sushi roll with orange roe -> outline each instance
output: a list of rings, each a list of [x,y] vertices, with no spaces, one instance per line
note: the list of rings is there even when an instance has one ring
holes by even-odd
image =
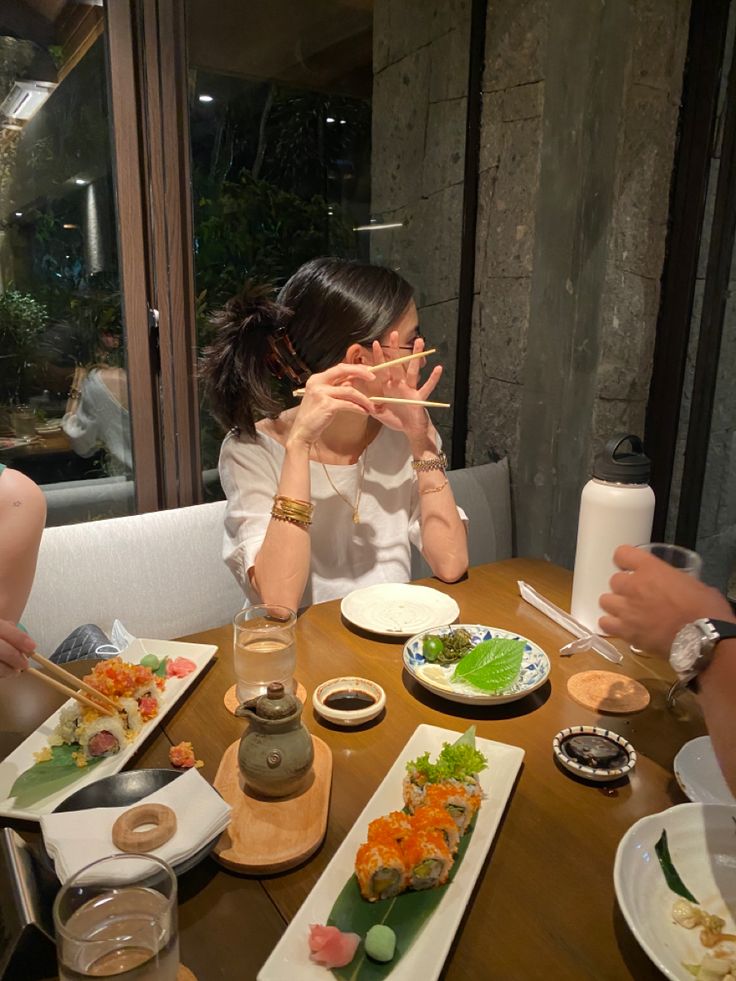
[[[394,811],[370,822],[368,829],[368,840],[382,839],[399,842],[412,832],[412,823],[409,815],[400,811]]]
[[[425,806],[442,807],[455,822],[460,834],[464,834],[468,828],[480,804],[480,798],[472,794],[462,785],[449,782],[440,784],[432,784],[427,787],[425,795]]]
[[[426,806],[418,809],[414,814],[411,821],[411,825],[414,832],[430,831],[440,833],[444,839],[450,851],[454,856],[459,845],[460,833],[455,822],[446,809],[435,806]]]
[[[406,887],[407,876],[402,852],[396,843],[385,839],[374,839],[361,845],[356,855],[355,868],[356,874],[362,897],[371,902],[382,899],[391,898],[403,892]]]
[[[403,841],[401,847],[407,872],[409,889],[417,890],[428,889],[446,883],[453,862],[453,858],[443,836],[438,831],[421,831],[411,835]]]

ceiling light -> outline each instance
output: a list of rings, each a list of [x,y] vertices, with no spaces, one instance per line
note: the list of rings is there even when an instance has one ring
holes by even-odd
[[[19,211],[17,211],[14,213],[16,217],[21,217],[23,216],[23,212]]]
[[[27,121],[37,112],[56,87],[55,83],[24,80],[15,82],[12,88],[0,107],[0,112],[7,117]]]
[[[77,224],[69,223],[64,223],[62,227],[66,230],[71,230],[76,229],[79,227]]]
[[[345,119],[340,119],[339,121],[341,125],[345,125],[347,122],[347,120]]]
[[[403,222],[398,222],[394,223],[372,223],[365,225],[355,226],[352,231],[371,231],[404,227],[403,226]]]
[[[328,124],[332,124],[336,121],[334,117],[329,116],[325,118],[325,122]]]
[[[77,186],[83,186],[87,185],[88,181],[82,178],[76,178],[74,182]]]
[[[214,102],[214,97],[208,94],[200,94],[198,98],[199,102],[207,104]]]

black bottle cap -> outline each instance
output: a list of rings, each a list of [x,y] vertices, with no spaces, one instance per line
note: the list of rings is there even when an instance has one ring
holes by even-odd
[[[637,436],[629,434],[617,434],[608,441],[603,452],[596,456],[593,469],[593,477],[604,481],[628,484],[648,484],[651,471],[651,461],[644,453],[641,439]],[[623,447],[627,443],[630,447],[629,451]]]

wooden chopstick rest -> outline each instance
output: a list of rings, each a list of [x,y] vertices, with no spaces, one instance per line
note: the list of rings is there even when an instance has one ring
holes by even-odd
[[[154,850],[169,841],[175,834],[177,827],[176,813],[166,805],[150,803],[135,806],[127,810],[117,818],[112,827],[112,842],[119,850],[128,853],[146,853]],[[142,831],[137,830],[146,825],[154,826]]]

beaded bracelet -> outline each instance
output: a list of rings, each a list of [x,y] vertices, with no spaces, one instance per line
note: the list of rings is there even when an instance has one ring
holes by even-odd
[[[442,452],[437,455],[428,459],[412,459],[412,467],[415,472],[425,472],[435,470],[445,471],[449,462],[444,452]]]
[[[271,516],[273,519],[293,524],[306,529],[311,524],[311,520],[307,520],[301,519],[277,512],[274,507],[271,512]]]

